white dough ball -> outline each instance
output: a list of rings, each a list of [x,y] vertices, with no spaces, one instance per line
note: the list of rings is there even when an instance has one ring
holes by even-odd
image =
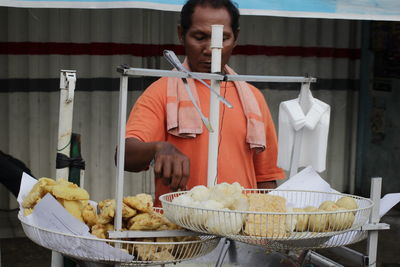
[[[339,231],[347,229],[351,227],[354,221],[355,217],[353,213],[351,212],[340,212],[338,213],[330,214],[328,218],[329,228],[332,231]],[[338,211],[345,211],[347,210],[343,208],[339,208]]]
[[[308,221],[309,226],[309,230],[313,232],[323,232],[328,229],[328,214],[322,214],[311,214],[309,217],[309,223]],[[317,212],[324,212],[324,210],[318,209]]]
[[[338,209],[340,207],[338,206],[337,206],[335,202],[331,201],[324,201],[319,207],[319,209],[327,211],[334,211]]]
[[[346,197],[348,196],[344,197],[343,197],[336,201],[336,205],[337,205],[342,208],[346,209],[351,210],[357,209],[358,207],[357,203],[355,199],[351,197]]]

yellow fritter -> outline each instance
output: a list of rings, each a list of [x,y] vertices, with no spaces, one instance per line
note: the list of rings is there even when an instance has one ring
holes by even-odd
[[[25,198],[22,203],[23,208],[32,208],[40,201],[42,197],[49,192],[46,188],[46,186],[56,184],[56,181],[52,180],[53,179],[43,177],[39,179],[37,183],[36,183],[28,194]]]
[[[68,200],[62,199],[61,202],[65,209],[72,215],[79,220],[83,222],[84,222],[82,215],[82,207],[83,209],[82,203],[78,200]]]
[[[140,260],[145,261],[152,260],[154,254],[157,253],[158,247],[158,246],[147,244],[134,244],[133,247],[135,253],[139,259]],[[147,242],[154,242],[154,239],[146,238],[148,239],[138,239],[138,241]]]
[[[286,215],[274,215],[270,214],[266,215],[256,214],[249,214],[246,219],[245,229],[244,230],[245,234],[254,236],[275,237],[281,237],[289,235],[286,228]],[[248,194],[249,211],[264,212],[287,212],[286,205],[286,199],[282,197],[266,194]]]
[[[89,195],[87,191],[85,189],[81,188],[76,185],[71,183],[72,184],[57,184],[52,187],[52,191],[51,192],[55,197],[67,200],[87,200],[89,199]]]
[[[152,259],[150,260],[157,261],[168,261],[175,260],[175,257],[167,250],[162,250],[159,252],[157,252],[152,255]]]
[[[100,213],[98,219],[98,223],[103,224],[105,224],[111,222],[115,215],[116,207],[116,201],[113,199],[108,199],[106,200],[100,201],[98,205],[100,209]],[[133,209],[124,203],[123,202],[122,212],[122,216],[124,219],[128,219],[136,215],[137,211]]]
[[[158,216],[153,216],[155,215],[147,213],[143,213],[135,216],[131,218],[128,222],[128,229],[131,230],[155,230],[159,228],[163,223],[162,219]]]
[[[98,206],[100,209],[100,213],[98,217],[98,223],[101,224],[105,224],[111,222],[115,215],[115,209],[116,203],[114,199],[105,199],[107,200],[100,201],[98,205]]]
[[[135,196],[124,197],[123,202],[130,207],[136,210],[143,212],[152,212],[153,208],[153,203],[152,196],[147,194],[141,193],[143,194],[138,194]]]
[[[106,233],[107,233],[105,225],[99,224],[95,224],[97,225],[93,225],[91,229],[91,233],[99,238],[104,239],[106,239]]]
[[[124,203],[123,204],[122,212],[122,216],[124,219],[128,219],[136,215],[137,213],[138,212],[134,209],[133,209]]]
[[[97,223],[98,217],[97,219],[97,214],[95,209],[91,204],[87,203],[88,204],[85,204],[82,210],[82,216],[85,223],[90,227],[91,227]]]
[[[27,216],[30,215],[33,211],[33,209],[31,208],[25,208],[23,214],[25,215],[23,216]]]
[[[164,244],[159,246],[159,251],[163,251],[165,250],[171,252],[172,252],[174,248],[174,244]],[[155,241],[156,242],[165,242],[169,243],[170,242],[174,242],[174,238],[172,237],[157,237]]]

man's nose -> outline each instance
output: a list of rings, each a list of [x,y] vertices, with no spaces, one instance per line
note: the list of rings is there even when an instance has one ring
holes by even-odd
[[[212,52],[211,54],[211,42],[206,42],[203,47],[203,49],[202,53],[207,56],[211,56]]]

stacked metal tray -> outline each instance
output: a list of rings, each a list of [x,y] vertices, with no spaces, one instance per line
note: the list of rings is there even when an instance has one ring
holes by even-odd
[[[222,209],[209,209],[196,206],[191,206],[174,203],[173,199],[189,192],[187,191],[178,192],[166,194],[160,197],[164,211],[164,215],[172,222],[187,229],[198,232],[226,237],[230,239],[275,250],[290,249],[302,249],[321,248],[342,246],[357,242],[366,238],[367,232],[361,229],[368,221],[373,204],[370,199],[347,194],[292,190],[243,189],[242,193],[246,195],[251,194],[269,194],[284,197],[288,202],[288,206],[299,207],[304,207],[312,205],[317,206],[324,201],[330,201],[334,202],[343,197],[349,197],[355,200],[358,207],[353,209],[330,211],[321,211],[297,212],[290,208],[285,212],[267,212],[245,211]],[[312,226],[308,225],[301,230],[296,224],[306,219],[314,222]]]
[[[111,264],[119,264],[123,266],[163,265],[169,263],[175,263],[196,258],[207,254],[217,247],[220,238],[212,235],[199,235],[194,238],[187,238],[186,241],[166,242],[149,242],[149,239],[128,240],[123,238],[119,239],[100,239],[93,236],[81,236],[68,234],[41,228],[29,222],[23,215],[18,215],[26,236],[39,245],[67,256],[80,261],[84,261]],[[110,247],[119,249],[110,254]],[[124,253],[117,253],[122,251]],[[127,260],[129,258],[134,260]]]

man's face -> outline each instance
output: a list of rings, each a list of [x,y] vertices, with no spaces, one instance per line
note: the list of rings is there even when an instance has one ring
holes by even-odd
[[[196,6],[193,14],[192,15],[192,23],[186,34],[183,37],[182,29],[179,25],[178,32],[181,43],[184,45],[186,54],[192,72],[211,72],[211,51],[210,47],[211,41],[211,25],[216,24],[223,25],[223,44],[221,64],[222,68],[227,63],[231,55],[233,49],[236,45],[236,40],[231,27],[231,19],[228,11],[224,8],[217,9],[206,6]]]

